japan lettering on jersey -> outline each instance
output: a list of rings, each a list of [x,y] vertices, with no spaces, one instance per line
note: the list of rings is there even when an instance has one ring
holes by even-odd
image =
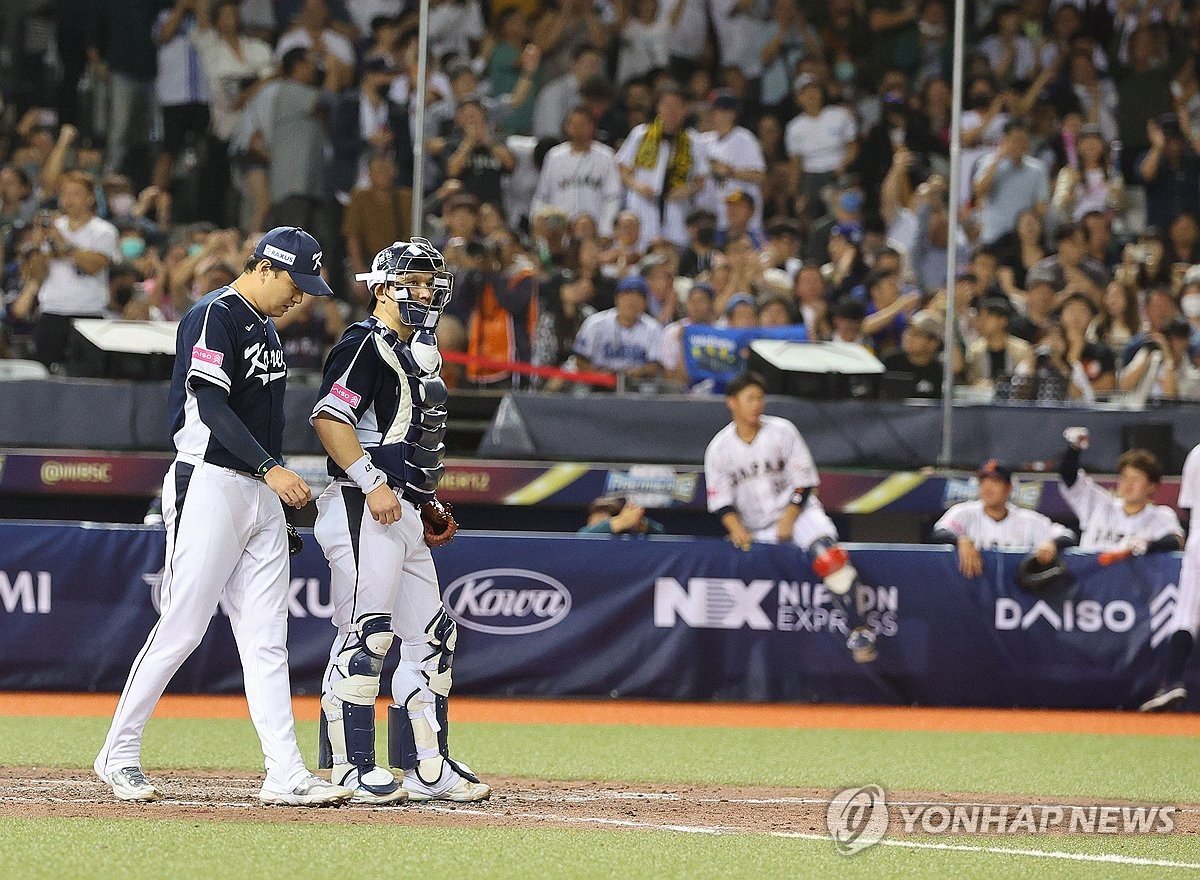
[[[178,452],[195,455],[221,467],[253,471],[261,462],[244,462],[224,449],[200,418],[194,391],[200,382],[214,385],[227,392],[229,406],[271,458],[281,459],[286,375],[283,349],[273,323],[230,286],[210,292],[184,315],[177,332],[177,346],[172,383],[168,401],[173,439]]]
[[[418,505],[432,499],[444,469],[447,391],[436,366],[433,370],[422,369],[411,346],[373,316],[349,327],[327,357],[319,394],[310,421],[323,414],[353,426],[361,446],[371,455],[373,464],[385,474],[389,484]],[[336,479],[345,478],[344,471],[330,458],[327,472]]]
[[[934,531],[946,530],[959,537],[967,537],[979,550],[1029,550],[1047,541],[1075,537],[1071,531],[1038,512],[1018,507],[1010,502],[1006,506],[1007,514],[1002,520],[996,520],[986,513],[982,502],[977,500],[957,504],[948,509],[934,526]]]
[[[1150,504],[1132,516],[1125,513],[1122,501],[1099,485],[1081,470],[1074,485],[1070,487],[1060,483],[1060,492],[1080,521],[1080,550],[1095,552],[1121,549],[1132,539],[1140,539],[1151,542],[1170,535],[1182,535],[1183,531],[1177,516],[1170,507]]]
[[[817,487],[819,479],[810,451],[795,426],[784,418],[763,415],[760,429],[752,442],[748,444],[739,437],[732,423],[721,430],[708,445],[705,456],[705,474],[708,509],[714,513],[728,509],[736,510],[746,528],[752,531],[766,528],[776,523],[790,500],[795,489]]]

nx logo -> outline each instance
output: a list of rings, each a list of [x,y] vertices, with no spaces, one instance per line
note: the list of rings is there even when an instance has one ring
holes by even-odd
[[[660,578],[656,580],[654,610],[655,627],[669,628],[674,626],[677,616],[692,628],[737,629],[744,627],[759,630],[773,629],[770,619],[760,605],[776,585],[771,579],[752,580],[748,583],[733,578],[690,578],[686,589],[675,578]]]
[[[51,612],[52,588],[50,572],[37,572],[36,574],[26,571],[18,572],[11,580],[6,572],[0,570],[0,605],[7,614],[19,611],[26,614],[47,614]]]
[[[1150,601],[1151,629],[1151,647],[1155,648],[1172,634],[1172,629],[1169,625],[1174,615],[1176,607],[1179,601],[1179,590],[1175,584],[1169,584]]]

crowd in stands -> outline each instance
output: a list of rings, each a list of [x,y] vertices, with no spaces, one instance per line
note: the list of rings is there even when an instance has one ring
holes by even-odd
[[[17,0],[0,13],[0,242],[3,252],[1,356],[32,358],[62,372],[75,316],[176,320],[200,295],[237,277],[256,235],[275,225],[303,225],[319,238],[335,300],[309,299],[278,322],[292,369],[317,370],[328,347],[370,304],[355,276],[385,244],[411,236],[415,152],[424,166],[422,233],[442,249],[457,282],[437,332],[443,349],[489,360],[448,365],[452,381],[470,387],[572,389],[570,379],[528,379],[497,361],[614,373],[638,389],[712,388],[713,339],[728,339],[731,373],[758,334],[865,346],[920,397],[940,394],[947,300],[956,303],[952,365],[963,392],[1002,398],[1091,401],[1119,393],[1147,400],[1200,400],[1200,8],[1179,0],[982,0],[968,4],[960,192],[949,193],[953,3],[925,0],[432,0],[424,126],[416,116],[417,4],[396,0]],[[953,246],[960,270],[948,285],[945,258]],[[958,240],[948,240],[951,211],[960,220]]]

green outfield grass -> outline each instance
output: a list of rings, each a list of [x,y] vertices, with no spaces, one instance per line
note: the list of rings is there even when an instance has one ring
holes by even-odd
[[[1092,862],[987,852],[986,847],[1143,858],[1200,864],[1200,840],[1193,836],[1108,837],[930,838],[933,843],[969,846],[967,852],[880,845],[849,859],[837,855],[828,841],[749,835],[714,836],[660,831],[448,829],[157,820],[0,819],[0,878],[62,880],[209,876],[223,879],[332,877],[331,865],[424,866],[423,877],[751,877],[924,878],[947,877],[1200,877],[1200,870]],[[485,775],[516,775],[558,779],[838,787],[876,782],[885,788],[1115,798],[1160,803],[1200,802],[1200,742],[1189,738],[1092,735],[990,734],[461,723],[453,728],[455,751]],[[146,769],[185,767],[261,771],[260,749],[249,721],[156,719],[148,727],[144,755]],[[105,734],[107,718],[0,717],[0,764],[88,768]],[[307,759],[314,762],[316,724],[303,722],[297,727]]]

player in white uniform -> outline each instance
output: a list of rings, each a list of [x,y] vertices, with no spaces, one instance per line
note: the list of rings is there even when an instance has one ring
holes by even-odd
[[[430,529],[427,519],[436,515],[444,526],[449,517],[434,495],[443,470],[446,392],[434,330],[453,288],[441,254],[422,238],[384,248],[374,259],[371,271],[357,276],[374,294],[372,316],[348,329],[329,355],[311,421],[327,452],[332,483],[319,498],[315,534],[329,562],[336,635],[323,683],[321,765],[332,769],[332,780],[353,788],[355,801],[378,804],[426,800],[478,801],[490,796],[490,788],[448,755],[446,701],[451,687],[457,626],[444,609],[430,546],[448,541],[454,530]],[[375,763],[375,705],[384,659],[396,635],[400,637],[400,660],[391,682],[393,704],[389,710],[389,761],[403,771],[403,783]]]
[[[1016,506],[1010,500],[1012,489],[1012,472],[993,459],[978,468],[979,500],[959,503],[950,507],[934,525],[933,537],[936,542],[956,545],[958,550],[959,570],[967,578],[977,578],[982,572],[981,550],[1035,551],[1039,563],[1046,565],[1053,561],[1060,549],[1074,544],[1077,538],[1072,531],[1037,512]]]
[[[1153,454],[1145,450],[1135,449],[1125,452],[1117,462],[1118,478],[1115,495],[1092,480],[1079,466],[1081,452],[1088,446],[1089,434],[1087,428],[1073,427],[1063,432],[1069,446],[1060,462],[1061,493],[1080,521],[1080,550],[1100,553],[1100,564],[1108,565],[1132,555],[1180,550],[1183,545],[1183,531],[1177,516],[1171,508],[1150,503],[1161,479],[1161,465]]]
[[[296,508],[305,506],[312,496],[306,482],[280,464],[286,373],[281,342],[271,320],[300,302],[303,294],[332,295],[320,275],[321,251],[316,239],[297,227],[278,227],[263,236],[241,274],[230,286],[210,292],[185,314],[178,328],[175,368],[168,400],[177,455],[164,480],[162,498],[167,541],[160,616],[134,663],[94,769],[123,801],[151,801],[161,796],[141,770],[140,751],[143,730],[168,682],[202,639],[223,596],[243,667],[248,708],[262,745],[267,773],[259,798],[265,804],[302,806],[340,803],[352,797],[350,789],[325,782],[306,770],[295,740],[286,645],[289,534],[281,501]]]
[[[705,452],[705,474],[708,509],[719,516],[734,545],[747,551],[753,542],[776,543],[790,541],[809,554],[815,572],[838,601],[847,619],[847,645],[857,663],[872,662],[877,654],[875,632],[862,620],[857,603],[859,580],[846,550],[839,545],[837,530],[814,494],[820,480],[812,456],[796,427],[786,419],[764,415],[766,381],[761,376],[747,371],[730,382],[725,393],[733,421],[714,436]]]
[[[1140,706],[1140,711],[1160,711],[1176,707],[1185,701],[1188,694],[1182,679],[1183,669],[1193,649],[1197,632],[1200,627],[1200,516],[1196,515],[1200,507],[1200,445],[1191,450],[1184,465],[1179,496],[1179,507],[1189,509],[1190,526],[1181,567],[1178,598],[1170,624],[1171,628],[1163,677],[1160,686],[1154,695]]]

